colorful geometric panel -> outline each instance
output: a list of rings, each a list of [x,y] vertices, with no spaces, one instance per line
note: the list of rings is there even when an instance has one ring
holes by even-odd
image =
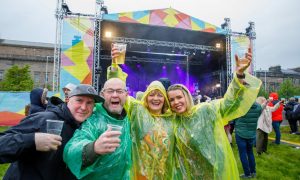
[[[25,106],[30,103],[30,92],[0,92],[0,126],[12,126],[18,124],[22,118],[23,119],[25,116]],[[53,92],[48,92],[47,96],[50,97],[53,95]]]
[[[92,84],[92,73],[94,61],[93,57],[94,41],[94,23],[93,19],[84,17],[65,17],[63,21],[62,44],[63,46],[61,54],[61,59],[60,82],[60,92],[62,95],[62,87],[69,83],[78,84],[83,83],[88,84]]]
[[[224,33],[224,31],[220,28],[216,26],[198,19],[190,16],[186,14],[171,8],[165,8],[167,9],[162,9],[148,10],[142,11],[130,12],[111,14],[105,15],[104,18],[106,20],[110,20],[131,23],[137,23],[153,25],[160,26],[174,27],[179,28],[191,30],[218,33]]]
[[[247,52],[249,47],[251,47],[251,43],[250,38],[244,35],[240,35],[238,36],[232,36],[231,43],[231,56],[232,68],[232,72],[234,72],[235,68],[235,55],[238,55],[240,59],[241,58],[245,57],[245,53]],[[248,67],[248,72],[251,74],[253,74],[254,65],[253,62],[249,68]]]

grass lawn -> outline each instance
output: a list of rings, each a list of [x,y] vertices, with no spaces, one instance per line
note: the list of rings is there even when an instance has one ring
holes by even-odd
[[[300,179],[300,150],[285,144],[277,145],[273,144],[269,140],[268,150],[268,154],[264,154],[259,156],[255,153],[256,167],[257,177],[253,179],[261,179],[263,180],[268,179],[272,180],[277,179],[291,180]],[[294,142],[300,143],[300,135],[293,135],[289,134],[289,127],[285,126],[281,127],[282,139]],[[243,174],[242,166],[240,161],[236,143],[233,148],[234,153],[239,170],[240,174]],[[2,179],[9,164],[0,164],[0,178]],[[0,127],[0,132],[4,131],[8,127]],[[271,137],[275,137],[274,132],[269,135]],[[254,151],[255,152],[255,148]]]
[[[268,148],[268,154],[263,154],[259,156],[256,153],[256,148],[253,149],[255,157],[256,163],[257,179],[276,179],[280,180],[282,179],[287,180],[291,180],[300,179],[300,167],[299,169],[300,161],[300,149],[295,149],[297,148],[284,144],[278,145],[274,144],[269,141]],[[286,140],[298,143],[300,143],[300,135],[293,135],[289,134],[289,127],[285,126],[281,128],[282,140]],[[237,145],[235,144],[234,148],[233,148],[236,160],[240,174],[243,174],[242,166],[239,158]],[[274,131],[268,136],[275,138]]]

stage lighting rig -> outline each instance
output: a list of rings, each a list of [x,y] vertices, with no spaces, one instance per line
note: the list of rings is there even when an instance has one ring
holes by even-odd
[[[103,5],[102,4],[101,9],[102,14],[108,14],[108,11],[107,6]]]
[[[221,28],[225,30],[229,30],[230,28],[230,18],[224,18],[225,21],[222,25],[221,23]]]
[[[71,14],[72,13],[69,8],[67,4],[66,3],[62,3],[62,9],[64,13],[64,14],[68,15],[66,14]]]
[[[249,25],[245,30],[246,30],[246,35],[249,36],[250,39],[256,39],[255,25],[253,21],[252,23],[250,20]]]

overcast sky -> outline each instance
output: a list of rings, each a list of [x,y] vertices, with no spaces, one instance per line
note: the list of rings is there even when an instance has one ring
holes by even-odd
[[[233,31],[244,33],[249,21],[254,21],[255,23],[257,37],[256,42],[256,63],[257,69],[266,69],[271,66],[277,65],[281,65],[283,69],[300,67],[300,14],[299,10],[300,4],[300,0],[203,0],[105,0],[105,4],[108,8],[109,13],[113,13],[154,9],[158,9],[171,7],[182,12],[194,17],[218,26],[223,23],[225,17],[231,18],[231,27]],[[56,6],[56,0],[1,0],[0,7],[0,38],[5,39],[40,42],[54,43],[56,24],[56,20],[54,15]],[[76,12],[92,14],[95,12],[95,0],[65,0],[72,12]]]

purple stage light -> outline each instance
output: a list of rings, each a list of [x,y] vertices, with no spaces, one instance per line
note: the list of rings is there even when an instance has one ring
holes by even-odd
[[[178,71],[180,69],[179,65],[177,65],[176,68]]]
[[[166,66],[164,65],[163,64],[162,69],[166,69]]]
[[[136,67],[139,68],[142,66],[139,64],[137,64]]]

